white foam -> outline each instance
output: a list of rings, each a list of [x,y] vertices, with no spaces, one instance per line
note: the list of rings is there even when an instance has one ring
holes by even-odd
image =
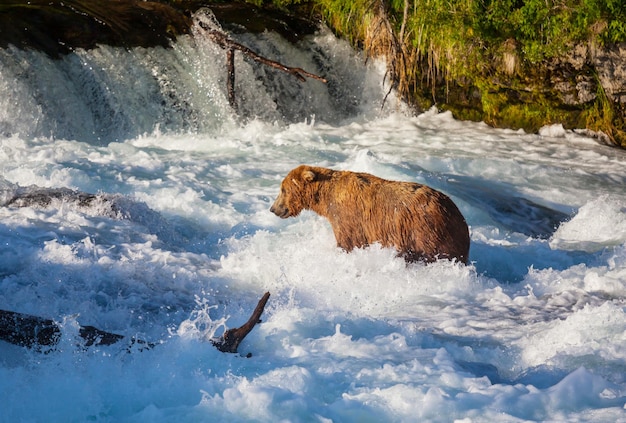
[[[626,204],[621,197],[606,195],[600,195],[599,197],[590,201],[579,209],[575,216],[570,220],[561,224],[550,240],[550,246],[556,249],[579,250],[590,252],[598,251],[608,247],[620,245],[626,242]]]
[[[623,328],[626,321],[622,308],[608,303],[598,306],[586,305],[570,315],[564,320],[549,321],[535,327],[536,332],[531,332],[525,339],[521,339],[515,344],[522,348],[521,358],[527,368],[542,365],[568,366],[572,356],[582,357],[578,365],[594,366],[593,360],[585,362],[584,357],[597,353],[599,346],[609,342],[610,346],[602,350],[603,358],[610,361],[618,359],[621,354],[617,352],[626,346],[626,339],[623,335]]]
[[[544,126],[539,129],[539,135],[543,137],[553,137],[551,138],[566,137],[566,131],[562,124],[554,124],[550,125]]]

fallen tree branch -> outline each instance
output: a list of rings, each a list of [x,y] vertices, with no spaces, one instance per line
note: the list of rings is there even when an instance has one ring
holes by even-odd
[[[219,340],[212,341],[214,346],[219,350],[223,352],[227,352],[236,353],[239,345],[244,338],[250,333],[256,324],[260,322],[260,318],[264,310],[266,304],[270,296],[270,292],[266,292],[257,305],[249,320],[243,325],[241,327],[227,330]]]
[[[38,350],[45,350],[53,348],[60,342],[62,333],[59,324],[50,319],[46,319],[38,316],[4,310],[0,310],[0,340],[21,346]],[[224,352],[236,353],[239,345],[259,321],[271,293],[267,292],[259,302],[249,320],[243,326],[226,331],[221,339],[212,341],[212,343],[219,351]],[[92,326],[80,326],[79,335],[84,341],[84,347],[95,345],[111,345],[123,340],[125,336],[100,330]],[[131,338],[129,349],[135,345],[140,345],[140,350],[153,348],[157,344]]]
[[[249,48],[228,38],[225,34],[219,31],[210,29],[200,23],[200,25],[204,28],[211,39],[222,48],[230,50],[231,49],[235,49],[240,51],[251,59],[270,67],[277,69],[295,76],[300,82],[305,82],[307,77],[318,80],[325,83],[328,81],[324,78],[299,68],[290,67],[278,62],[271,60],[259,55]]]
[[[236,110],[237,106],[235,96],[235,66],[234,55],[235,51],[234,48],[229,48],[227,51],[227,70],[228,74],[227,79],[227,91],[228,95],[229,103],[232,108]]]
[[[214,29],[208,24],[202,20],[198,20],[198,25],[204,30],[206,35],[216,44],[227,51],[226,65],[227,67],[227,95],[230,106],[236,111],[237,105],[235,95],[235,67],[234,56],[235,50],[238,50],[247,57],[257,62],[289,74],[294,76],[301,82],[305,82],[307,77],[327,83],[326,79],[297,67],[290,67],[276,61],[271,60],[258,54],[251,49],[229,38],[224,32]]]

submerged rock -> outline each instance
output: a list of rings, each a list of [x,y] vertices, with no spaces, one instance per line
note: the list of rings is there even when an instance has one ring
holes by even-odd
[[[115,200],[123,198],[124,197],[104,194],[94,194],[77,191],[66,188],[41,188],[33,186],[25,188],[20,188],[14,191],[9,195],[5,195],[7,198],[0,203],[1,207],[14,207],[19,208],[23,207],[40,208],[58,207],[64,204],[75,204],[78,208],[86,210],[89,209],[93,210],[99,215],[114,218],[119,218],[123,217],[122,210]]]

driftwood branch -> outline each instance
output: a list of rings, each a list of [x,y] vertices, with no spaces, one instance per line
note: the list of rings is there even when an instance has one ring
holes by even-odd
[[[266,292],[257,305],[249,320],[243,325],[241,327],[227,330],[219,340],[213,341],[214,346],[219,350],[223,352],[227,352],[236,353],[239,345],[244,338],[250,333],[256,324],[260,322],[260,318],[264,310],[266,304],[270,296],[270,292]]]
[[[60,342],[62,333],[59,324],[50,319],[27,314],[4,310],[0,310],[0,340],[21,346],[38,350],[46,350],[54,347]],[[236,353],[239,345],[259,321],[271,293],[267,292],[259,302],[248,322],[239,328],[231,329],[225,332],[221,339],[212,341],[213,345],[222,352]],[[101,345],[111,345],[123,340],[125,337],[121,335],[103,331],[92,326],[80,326],[79,335],[84,341],[84,346]],[[139,345],[139,350],[152,348],[157,344],[131,338],[129,349],[135,345]]]

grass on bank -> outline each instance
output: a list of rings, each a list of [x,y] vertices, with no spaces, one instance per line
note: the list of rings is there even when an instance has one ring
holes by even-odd
[[[411,103],[423,108],[435,103],[451,109],[461,118],[480,119],[499,126],[521,127],[532,131],[545,124],[560,121],[572,127],[585,126],[593,130],[601,129],[619,144],[626,145],[623,111],[609,101],[600,86],[595,101],[576,107],[565,106],[549,92],[549,64],[578,44],[600,47],[614,43],[626,42],[626,0],[345,0],[248,0],[258,5],[271,5],[288,9],[305,3],[318,13],[336,33],[362,48],[371,56],[383,55],[387,57],[391,76],[401,96]]]

